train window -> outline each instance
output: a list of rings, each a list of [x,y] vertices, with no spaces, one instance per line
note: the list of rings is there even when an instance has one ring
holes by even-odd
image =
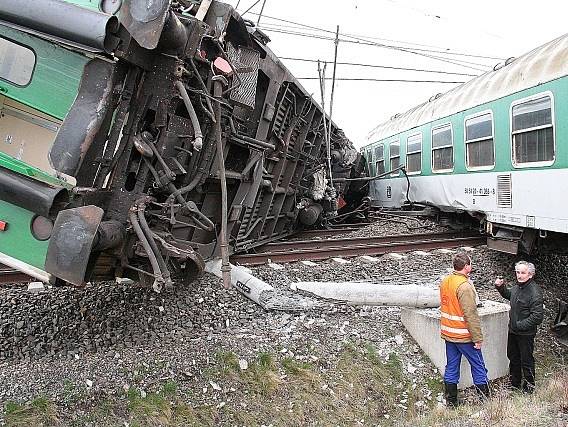
[[[373,176],[374,172],[373,159],[373,151],[370,147],[366,152],[366,157],[368,165],[368,168],[370,176]]]
[[[466,167],[471,170],[482,169],[491,169],[494,165],[495,152],[493,134],[493,118],[491,112],[485,112],[473,117],[466,118],[465,123]]]
[[[390,143],[390,170],[393,171],[398,168],[401,165],[400,160],[400,142],[398,141],[394,141]],[[398,170],[392,173],[391,172],[391,176],[396,176],[400,173],[399,172]]]
[[[453,154],[453,141],[451,124],[448,124],[432,129],[432,172],[442,172],[451,171],[454,165]]]
[[[385,173],[384,149],[384,144],[379,144],[375,149],[375,163],[376,167],[375,172],[375,176],[377,176],[381,175]]]
[[[30,83],[35,65],[36,59],[35,53],[30,49],[21,45],[0,37],[0,78],[18,86],[25,86]]]
[[[407,150],[406,165],[406,169],[409,174],[417,174],[421,172],[421,160],[422,138],[422,134],[417,134],[408,137],[407,142]]]
[[[523,166],[529,164],[528,166],[543,165],[549,165],[554,161],[555,155],[553,122],[552,101],[552,95],[540,95],[519,102],[513,105],[511,110],[513,157],[513,164],[516,166]]]

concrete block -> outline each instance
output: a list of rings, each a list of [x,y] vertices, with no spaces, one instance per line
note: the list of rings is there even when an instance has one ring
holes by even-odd
[[[389,253],[385,255],[388,256],[394,259],[400,260],[408,258],[407,257],[407,256],[397,253]]]
[[[508,312],[510,308],[508,304],[492,301],[483,301],[483,307],[478,308],[484,338],[482,352],[490,380],[508,375],[508,360],[506,354],[508,323]],[[445,352],[445,342],[440,336],[440,309],[423,309],[401,308],[401,321],[410,334],[441,373],[443,375],[446,363]],[[462,357],[459,388],[463,389],[473,385],[469,364],[466,359]]]
[[[430,256],[431,254],[431,253],[423,251],[413,251],[412,253],[413,255],[424,256]]]
[[[285,267],[279,264],[270,262],[268,265],[269,267],[275,270],[281,270],[285,269]]]
[[[362,262],[371,263],[375,263],[380,261],[380,259],[376,257],[365,255],[361,256],[359,258]]]
[[[299,262],[306,266],[312,267],[316,267],[318,264],[314,262],[307,260],[303,260]]]
[[[45,288],[43,282],[37,281],[33,282],[30,282],[28,285],[27,290],[33,292],[39,292],[44,290]]]
[[[330,259],[336,263],[341,264],[349,264],[352,263],[348,260],[342,258],[334,257]]]

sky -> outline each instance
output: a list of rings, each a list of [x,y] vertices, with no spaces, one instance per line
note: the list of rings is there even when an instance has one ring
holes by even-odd
[[[373,128],[398,113],[402,113],[438,94],[449,90],[460,83],[342,80],[338,79],[423,80],[453,82],[464,82],[491,69],[508,58],[519,56],[567,32],[563,1],[541,0],[537,3],[520,0],[478,0],[472,2],[441,0],[223,0],[235,6],[241,14],[250,9],[243,17],[257,23],[264,2],[259,26],[271,39],[269,46],[297,78],[313,78],[300,81],[306,90],[321,104],[321,96],[317,63],[296,59],[330,61],[326,66],[326,109],[329,114],[333,67],[335,30],[339,24],[340,36],[332,117],[334,121],[359,148],[368,142],[366,138]],[[397,70],[379,67],[413,68],[426,71]],[[355,63],[376,66],[370,67],[346,65],[340,63]]]

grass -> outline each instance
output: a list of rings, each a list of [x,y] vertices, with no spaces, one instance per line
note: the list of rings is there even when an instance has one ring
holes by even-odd
[[[5,403],[5,422],[7,427],[24,427],[35,426],[40,427],[57,425],[59,419],[56,405],[45,397],[38,397],[30,402],[23,404],[12,402]]]
[[[238,372],[240,369],[239,364],[239,360],[235,353],[223,351],[219,351],[215,354],[215,358],[223,374],[228,374],[232,372]]]
[[[127,393],[129,424],[133,427],[174,426],[211,426],[215,425],[215,418],[213,409],[206,407],[195,407],[183,402],[181,398],[177,395],[178,385],[175,381],[167,381],[158,392],[144,393],[135,389],[130,389]]]
[[[282,381],[277,371],[276,365],[273,354],[268,353],[260,353],[255,361],[249,364],[248,369],[240,372],[241,379],[251,394],[260,396],[267,397],[277,390]]]
[[[529,426],[555,426],[565,425],[568,420],[568,373],[564,370],[537,384],[537,388],[533,396],[516,392],[514,394],[502,386],[493,391],[493,397],[488,401],[482,404],[469,404],[463,405],[454,410],[445,408],[438,408],[426,415],[408,420],[407,426],[459,426],[478,427],[493,426],[506,427]],[[564,423],[558,418],[562,413],[564,418]]]
[[[10,403],[6,405],[6,426],[84,425],[88,422],[98,426],[113,426],[128,423],[131,427],[244,425],[249,426],[271,425],[276,426],[378,425],[387,427],[418,426],[459,426],[478,427],[491,425],[501,427],[532,426],[559,426],[558,414],[564,414],[568,421],[568,374],[565,369],[545,368],[549,376],[540,375],[535,395],[512,394],[504,388],[495,389],[493,399],[481,404],[474,400],[456,409],[439,408],[435,397],[442,389],[442,380],[435,375],[421,380],[418,387],[406,373],[402,360],[393,353],[386,357],[371,344],[346,343],[339,355],[319,358],[310,363],[277,353],[261,352],[249,360],[248,367],[241,369],[238,356],[231,352],[221,351],[217,353],[214,366],[190,381],[180,382],[170,380],[158,385],[145,393],[135,387],[111,397],[103,396],[97,401],[92,395],[87,406],[72,399],[68,406],[83,411],[79,419],[70,420],[59,414],[56,405],[43,397],[26,404]],[[222,390],[213,390],[207,386],[210,381],[221,385]],[[427,400],[424,395],[425,387],[432,392],[432,400]],[[69,395],[74,392],[72,385],[67,384]],[[208,390],[204,395],[204,385]]]
[[[171,422],[173,415],[171,404],[165,397],[157,393],[153,393],[143,394],[139,391],[135,389],[129,389],[127,396],[129,413],[136,424],[154,426],[166,425]]]

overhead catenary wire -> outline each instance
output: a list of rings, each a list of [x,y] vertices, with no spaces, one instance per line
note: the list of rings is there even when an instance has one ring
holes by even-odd
[[[375,42],[360,37],[348,36],[352,39],[341,38],[340,41],[347,43],[369,46],[402,51],[432,58],[444,58],[438,55],[455,56],[467,57],[474,55],[469,55],[447,51],[432,50],[424,49],[412,48],[404,46],[399,46]],[[294,30],[281,28],[280,26],[267,24],[263,24],[263,27],[258,27],[264,31],[307,37],[324,40],[334,40],[334,37],[302,31],[299,29]],[[449,60],[458,61],[467,64],[482,66],[486,66],[488,65],[478,62],[468,61],[463,59],[453,58],[445,58]],[[477,59],[492,59],[488,58],[481,57]]]
[[[353,81],[386,82],[396,82],[419,83],[435,83],[458,84],[462,84],[466,81],[452,81],[430,80],[423,80],[401,79],[388,79],[366,78],[336,78],[335,81]],[[318,77],[298,77],[297,80],[318,80]],[[325,80],[331,80],[331,78],[325,78]]]
[[[249,8],[242,13],[241,16],[243,16],[247,13],[259,3],[260,3],[261,0],[257,0],[256,2],[252,4]]]
[[[439,50],[431,49],[410,48],[413,50],[421,50],[427,52],[436,53],[459,56],[463,56],[482,59],[495,60],[504,60],[505,58],[460,52],[453,52],[443,48],[437,48]],[[267,15],[263,15],[264,18],[271,19],[276,21],[283,22],[299,26],[300,27],[332,34],[336,33],[334,31],[323,28],[301,23],[294,21]],[[373,37],[349,34],[350,33],[340,33],[340,36],[343,36],[353,38],[357,40],[364,40],[371,43],[387,46],[398,47],[402,46],[395,46],[382,43],[372,42],[370,41]],[[397,43],[423,46],[427,46],[410,42],[378,38],[378,40],[383,40]],[[251,12],[253,14],[257,13]]]
[[[258,14],[257,25],[258,26],[259,26],[260,20],[262,16],[266,3],[267,0],[264,0],[262,5],[260,13]]]
[[[454,59],[450,59],[415,51],[411,49],[405,48],[358,40],[339,39],[339,41],[347,43],[372,46],[394,50],[407,53],[425,57],[439,61],[448,63],[482,72],[487,71],[490,67],[489,65]],[[296,32],[261,27],[261,29],[266,30],[266,31],[311,38],[311,39],[334,40],[334,38],[306,33]],[[478,68],[480,67],[486,67],[484,68]]]
[[[349,33],[345,33],[345,36],[352,37],[366,37],[367,39],[380,41],[392,43],[400,43],[408,46],[406,47],[416,46],[425,47],[435,49],[448,50],[445,48],[433,45],[416,43],[412,42],[401,41],[373,36],[364,36],[356,34]],[[307,31],[312,29],[308,28],[304,28],[303,26],[296,24],[286,25],[283,23],[270,22],[262,25],[278,26],[278,28],[297,30],[303,30]],[[329,30],[322,29],[318,29],[314,28],[313,31],[316,32],[321,31],[328,32]]]
[[[363,67],[386,69],[421,72],[430,73],[443,74],[464,76],[469,77],[476,77],[479,75],[475,74],[453,72],[438,70],[433,70],[414,68],[402,67],[390,66],[374,64],[356,63],[348,62],[337,62],[338,65],[356,66]],[[315,63],[320,62],[327,63],[331,63],[334,61],[324,60],[319,60],[307,58],[286,57],[280,56],[279,58],[283,60],[297,61],[304,62],[311,62]]]

